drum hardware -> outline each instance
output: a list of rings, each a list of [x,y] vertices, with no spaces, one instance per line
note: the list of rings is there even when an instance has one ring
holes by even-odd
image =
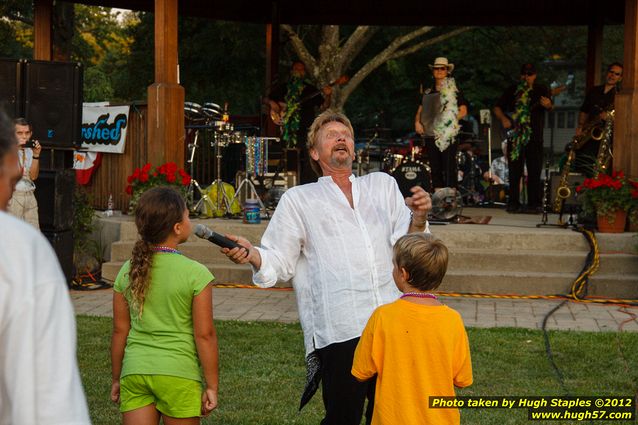
[[[263,202],[251,178],[263,177],[267,174],[268,160],[268,142],[271,141],[279,142],[280,139],[276,137],[265,137],[245,136],[243,142],[246,147],[246,161],[244,177],[238,185],[234,196],[231,203],[239,202],[242,190],[246,185],[245,191],[247,195],[246,198],[253,198],[258,200],[262,217],[268,219],[269,215]]]
[[[463,206],[463,202],[460,191],[454,188],[447,187],[436,190],[432,196],[432,205],[431,216],[434,220],[429,220],[430,224],[444,224],[453,221],[455,217],[461,216]]]
[[[221,120],[223,116],[223,112],[220,106],[217,104],[210,102],[206,102],[201,109],[203,113],[207,115],[207,117],[211,120],[215,119],[216,120]]]
[[[213,145],[214,144],[216,163],[216,178],[208,189],[210,193],[215,193],[215,207],[213,211],[214,216],[218,214],[228,216],[232,215],[232,208],[235,193],[231,193],[232,199],[229,197],[225,185],[232,187],[232,185],[225,183],[221,178],[221,162],[223,154],[221,148],[227,146],[231,139],[231,133],[233,130],[233,125],[229,122],[228,103],[225,103],[222,115],[222,119],[214,121],[213,125],[215,129]],[[212,104],[208,106],[215,105],[210,109],[218,110],[220,106]]]
[[[481,196],[478,187],[482,178],[481,170],[476,160],[476,156],[474,156],[471,151],[459,151],[456,156],[457,164],[459,170],[463,171],[463,175],[461,179],[458,187],[462,197],[466,204],[477,204],[481,202]]]
[[[194,174],[194,156],[198,146],[197,144],[199,135],[199,130],[196,128],[195,133],[194,141],[188,145],[190,152],[190,156],[188,160],[191,179],[187,191],[187,204],[190,208],[190,212],[198,214],[202,205],[205,205],[212,211],[214,207],[207,193],[202,189],[197,181],[192,177]],[[194,192],[196,188],[201,196],[199,200],[193,207],[194,199]]]
[[[404,160],[390,172],[390,173],[395,179],[403,196],[408,197],[412,196],[411,188],[415,186],[420,186],[427,192],[432,192],[431,170],[429,166],[417,160]]]

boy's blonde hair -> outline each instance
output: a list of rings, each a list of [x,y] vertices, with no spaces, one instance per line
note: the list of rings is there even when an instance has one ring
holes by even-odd
[[[448,260],[448,250],[441,240],[428,233],[411,233],[400,238],[395,244],[393,248],[394,261],[398,269],[404,268],[409,275],[409,279],[407,283],[416,289],[423,291],[433,290],[439,287],[444,277],[447,270]]]

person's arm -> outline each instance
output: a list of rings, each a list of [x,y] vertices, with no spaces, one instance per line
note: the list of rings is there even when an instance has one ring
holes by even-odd
[[[415,130],[417,134],[422,135],[425,133],[425,130],[421,122],[420,123],[420,118],[422,110],[422,105],[419,105],[415,117],[414,126],[415,124]]]
[[[540,96],[539,101],[540,105],[548,111],[552,110],[553,108],[553,103],[551,97],[551,91],[548,87],[544,87],[544,92],[545,93]]]
[[[38,141],[34,141],[35,144],[31,151],[33,152],[32,163],[29,172],[29,176],[32,181],[34,181],[38,178],[39,174],[40,162],[40,155],[42,147]]]
[[[512,124],[510,120],[504,113],[500,106],[495,106],[493,109],[494,114],[496,118],[500,121],[503,127],[503,128],[508,129],[512,127]]]
[[[415,186],[410,189],[413,194],[412,196],[405,199],[405,203],[412,212],[411,219],[409,226],[408,233],[421,232],[425,231],[427,227],[427,215],[432,207],[432,201],[430,196],[421,186]]]
[[[225,236],[241,245],[244,248],[232,248],[234,249],[222,248],[221,250],[230,260],[237,264],[250,264],[257,272],[261,267],[261,256],[258,250],[245,238],[236,235],[226,234]]]
[[[192,312],[194,335],[198,355],[202,369],[205,381],[205,389],[202,395],[202,415],[206,416],[216,408],[218,403],[218,343],[215,326],[213,320],[212,287],[210,284],[193,298],[192,308]]]
[[[467,333],[461,321],[460,327],[461,337],[458,341],[455,354],[454,376],[453,381],[454,385],[458,388],[463,388],[473,384],[473,376],[471,358],[469,342]]]
[[[578,115],[578,124],[575,133],[576,137],[582,134],[582,130],[586,123],[587,122],[588,114],[584,112],[580,111]]]
[[[127,301],[121,293],[117,292],[113,292],[113,329],[111,345],[112,382],[111,393],[111,400],[118,404],[120,400],[120,378],[122,367],[122,363],[127,339],[130,329],[130,315]]]
[[[362,382],[372,378],[378,373],[374,359],[373,349],[374,329],[376,324],[377,312],[375,311],[370,318],[367,323],[360,338],[355,351],[352,364],[351,373],[357,380]]]

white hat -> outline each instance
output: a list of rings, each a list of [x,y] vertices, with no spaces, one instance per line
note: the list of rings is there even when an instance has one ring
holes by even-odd
[[[433,64],[432,65],[428,65],[430,69],[432,69],[437,66],[446,66],[448,70],[449,74],[450,73],[452,72],[454,68],[454,64],[452,63],[448,63],[448,59],[444,57],[439,57],[435,59]]]

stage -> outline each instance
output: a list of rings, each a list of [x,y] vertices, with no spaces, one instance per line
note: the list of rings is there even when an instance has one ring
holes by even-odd
[[[583,268],[591,246],[582,234],[573,230],[556,227],[535,227],[541,220],[541,214],[510,214],[499,208],[465,208],[461,215],[475,219],[491,217],[489,224],[449,224],[431,225],[431,231],[446,243],[451,253],[448,272],[440,289],[446,292],[536,295],[567,294]],[[591,276],[588,288],[590,295],[618,298],[638,299],[638,233],[613,234],[595,233],[600,255],[600,268]],[[137,234],[132,216],[100,217],[98,227],[102,229],[102,241],[106,246],[106,262],[102,267],[102,277],[108,281],[114,280],[123,262],[129,258]],[[205,264],[216,275],[216,283],[251,284],[251,272],[249,267],[232,264],[212,243],[193,236],[180,248],[184,254]],[[240,234],[257,245],[269,221],[264,220],[259,224],[245,224],[239,219],[216,218],[212,219],[193,219],[194,223],[201,223],[220,233]],[[550,213],[548,223],[556,223],[558,216]],[[279,282],[277,286],[290,286],[290,282]]]

